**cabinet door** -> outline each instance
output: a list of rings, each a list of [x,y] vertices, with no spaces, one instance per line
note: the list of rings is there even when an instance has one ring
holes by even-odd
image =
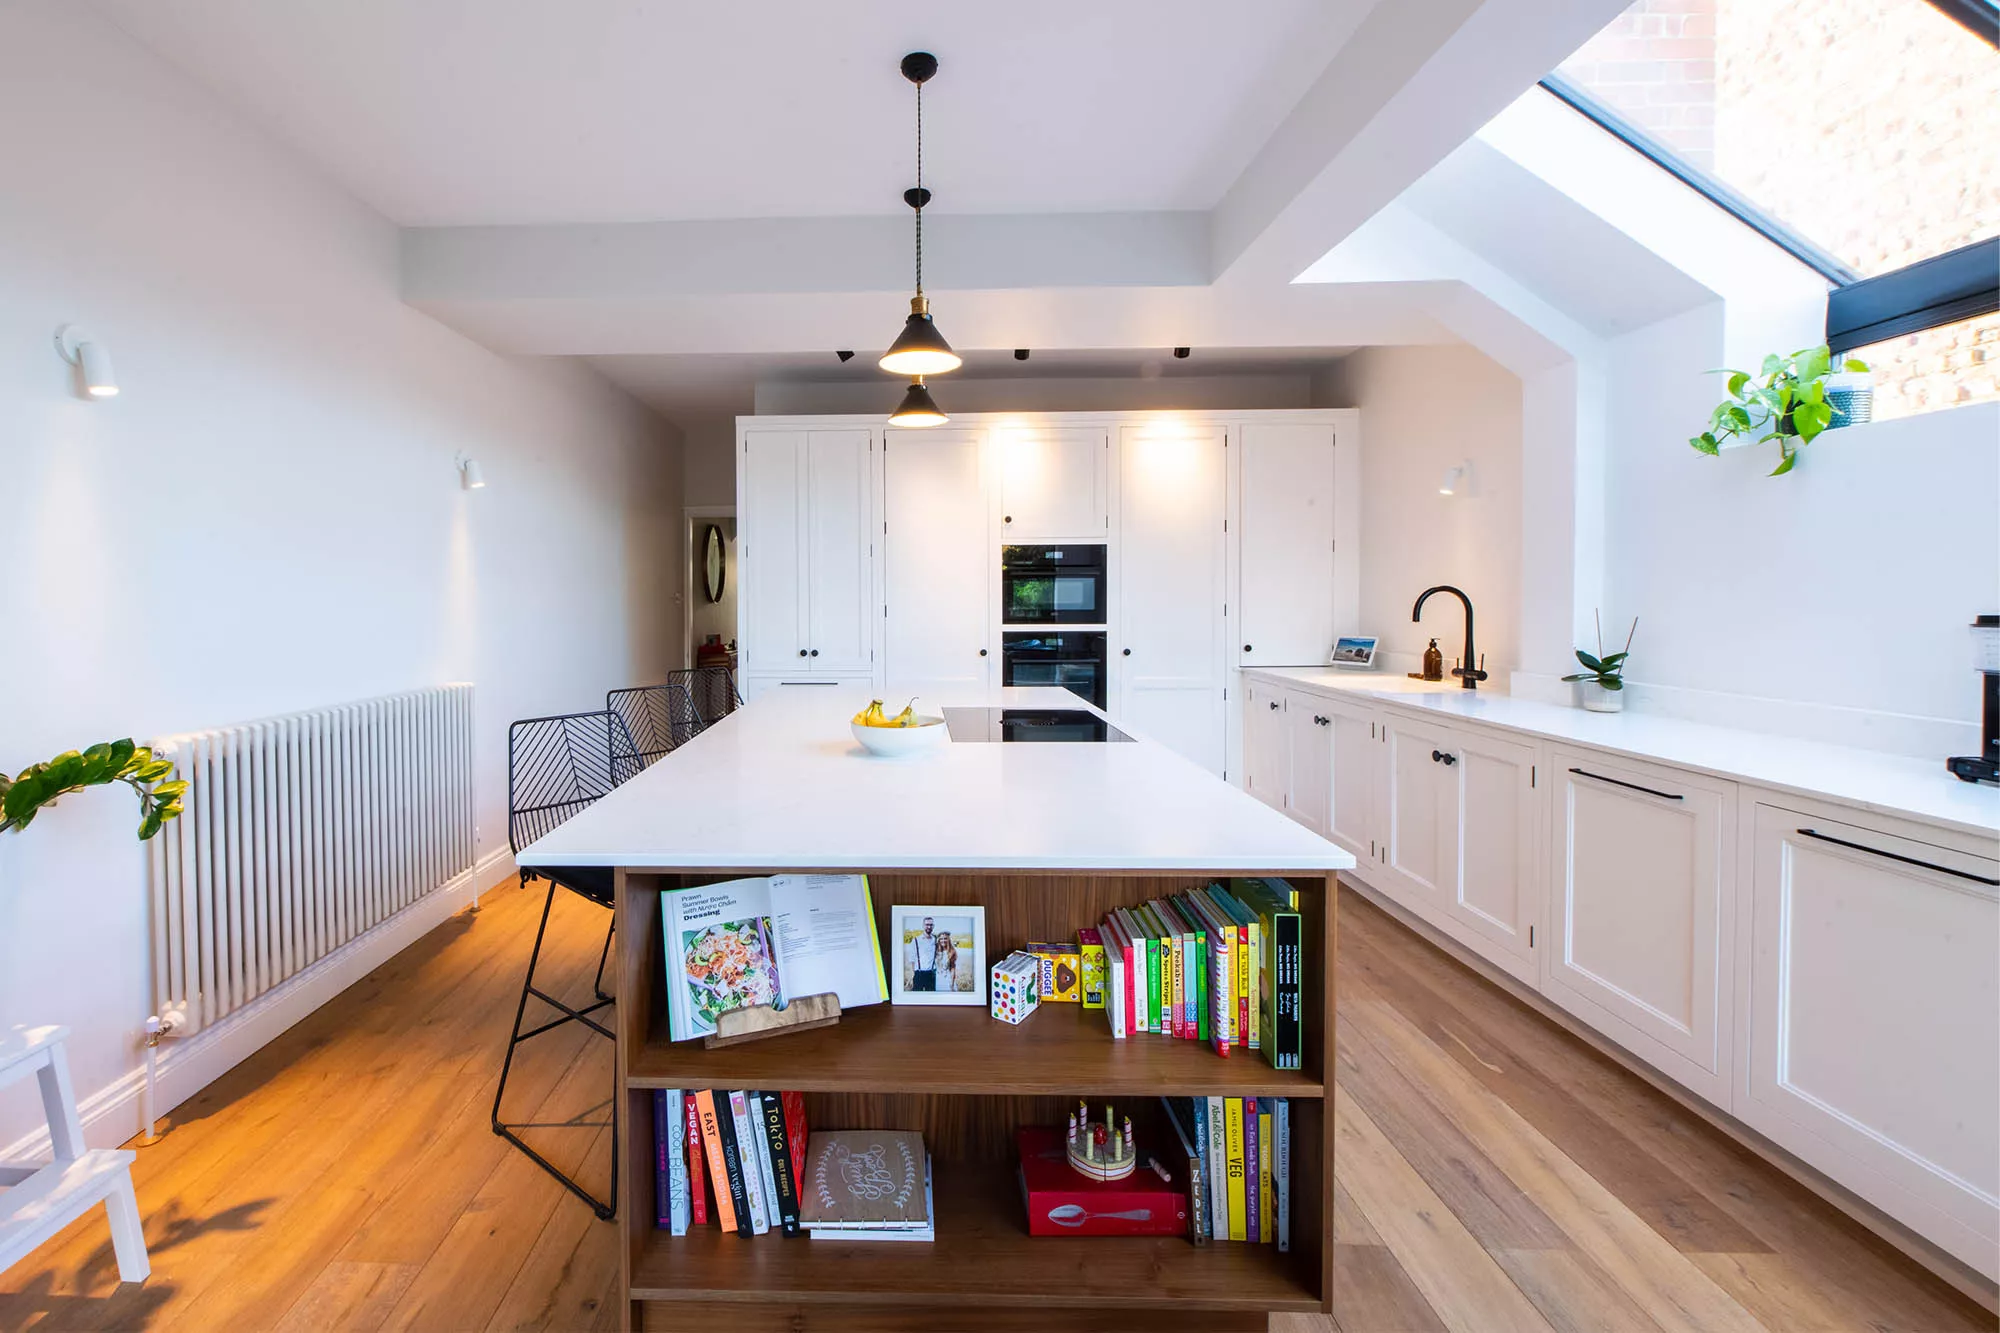
[[[1223,649],[1225,461],[1224,436],[1220,428],[1151,426],[1122,428],[1119,453],[1119,539],[1115,551],[1117,582],[1110,594],[1119,631],[1122,716],[1148,736],[1219,775],[1224,759]]]
[[[1385,719],[1383,748],[1385,809],[1381,853],[1389,893],[1407,906],[1426,911],[1435,924],[1453,897],[1454,868],[1447,860],[1447,830],[1457,827],[1458,786],[1440,757],[1452,750],[1452,739],[1444,730],[1397,716]]]
[[[806,486],[808,495],[806,530],[807,610],[806,647],[813,670],[827,674],[871,671],[876,607],[872,555],[874,536],[871,431],[863,430],[809,431],[806,440]]]
[[[1243,783],[1244,789],[1275,809],[1285,809],[1289,761],[1283,690],[1277,686],[1254,680],[1245,682],[1243,694],[1245,715],[1244,724]]]
[[[1483,939],[1482,954],[1531,984],[1539,984],[1539,970],[1535,963],[1536,930],[1544,899],[1538,868],[1539,836],[1534,748],[1470,731],[1456,733],[1451,751],[1457,762],[1441,765],[1457,787],[1457,822],[1444,828],[1447,844],[1442,859],[1450,871],[1451,913],[1465,928]]]
[[[1288,692],[1282,714],[1289,737],[1289,761],[1286,813],[1297,822],[1323,837],[1327,836],[1332,797],[1333,757],[1332,720],[1322,699],[1306,692]]]
[[[1839,823],[1809,805],[1794,810],[1760,803],[1754,807],[1752,879],[1747,913],[1747,1009],[1736,1115],[1993,1279],[2000,1240],[2000,1134],[2000,900],[1993,839],[1975,839],[1890,819]]]
[[[884,444],[885,695],[893,701],[915,694],[934,704],[983,699],[993,658],[991,604],[998,576],[988,538],[988,507],[983,478],[981,433],[934,429],[917,436],[892,435]]]
[[[1376,860],[1379,836],[1376,809],[1383,749],[1378,739],[1375,710],[1334,696],[1320,700],[1321,712],[1330,719],[1331,775],[1327,836],[1362,860],[1364,869]]]
[[[1003,543],[1077,540],[1105,541],[1107,532],[1107,434],[1104,428],[1001,427],[995,427],[994,438],[1000,481]]]
[[[739,550],[741,660],[745,671],[794,669],[807,667],[805,544],[807,497],[804,481],[805,433],[801,431],[757,431],[746,432],[742,444]]]
[[[1733,786],[1674,769],[1559,749],[1553,752],[1553,884],[1552,941],[1544,988],[1549,997],[1680,1082],[1725,1107],[1729,1104],[1725,1021],[1729,998],[1724,934],[1732,909]]]
[[[1236,659],[1240,665],[1315,665],[1327,662],[1334,640],[1334,437],[1331,425],[1279,424],[1250,424],[1241,429],[1240,598]]]

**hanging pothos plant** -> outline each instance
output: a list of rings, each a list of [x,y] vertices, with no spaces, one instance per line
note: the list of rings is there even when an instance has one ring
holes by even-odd
[[[166,822],[182,814],[182,798],[189,784],[173,777],[174,765],[170,760],[156,758],[151,748],[138,746],[130,739],[95,744],[83,752],[68,751],[49,761],[32,765],[12,779],[0,773],[0,831],[26,827],[42,809],[55,803],[59,797],[90,787],[122,781],[133,788],[140,798],[142,817],[137,834],[142,841],[153,837]]]
[[[1823,345],[1782,357],[1773,354],[1765,357],[1759,377],[1743,371],[1716,371],[1727,374],[1727,399],[1715,408],[1707,430],[1688,441],[1699,452],[1715,457],[1726,443],[1736,441],[1759,443],[1776,440],[1781,447],[1781,461],[1770,475],[1781,475],[1793,469],[1804,446],[1835,424],[1841,409],[1828,399],[1825,382],[1834,369],[1829,347]],[[1849,358],[1842,367],[1849,372],[1865,372],[1870,368],[1862,361]]]

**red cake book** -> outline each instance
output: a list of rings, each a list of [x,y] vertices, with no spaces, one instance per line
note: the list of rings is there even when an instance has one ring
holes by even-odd
[[[1062,1130],[1031,1125],[1017,1130],[1017,1147],[1030,1235],[1048,1236],[1185,1235],[1188,1227],[1186,1182],[1177,1175],[1171,1153],[1164,1157],[1141,1146],[1139,1169],[1124,1179],[1106,1183],[1085,1178],[1068,1164]]]

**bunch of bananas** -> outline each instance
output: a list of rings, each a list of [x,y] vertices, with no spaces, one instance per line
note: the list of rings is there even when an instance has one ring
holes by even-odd
[[[880,728],[906,728],[918,725],[914,709],[914,696],[904,710],[893,718],[886,715],[882,701],[878,699],[871,701],[867,708],[855,715],[852,720],[855,725]]]

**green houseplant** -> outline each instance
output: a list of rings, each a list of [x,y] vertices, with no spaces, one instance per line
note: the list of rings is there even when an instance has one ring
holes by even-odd
[[[1593,655],[1581,649],[1575,649],[1575,657],[1586,670],[1562,677],[1563,682],[1582,682],[1581,697],[1582,706],[1588,711],[1609,712],[1622,712],[1624,684],[1621,673],[1629,657],[1631,644],[1636,633],[1637,618],[1635,616],[1624,649],[1608,655],[1604,653],[1600,618],[1597,622],[1597,653]]]
[[[41,810],[55,803],[59,797],[90,787],[123,781],[139,795],[142,817],[137,833],[141,840],[152,838],[166,822],[182,814],[182,798],[189,784],[173,777],[173,762],[157,758],[149,747],[137,746],[130,738],[96,744],[83,751],[68,751],[48,761],[32,765],[12,779],[0,773],[0,831],[27,827]]]
[[[1758,376],[1742,371],[1716,371],[1727,375],[1727,398],[1712,412],[1708,429],[1688,441],[1695,450],[1714,457],[1727,442],[1738,441],[1759,443],[1776,440],[1781,447],[1781,460],[1770,476],[1792,471],[1804,446],[1833,425],[1841,410],[1828,398],[1826,381],[1835,368],[1828,346],[1823,345],[1786,356],[1766,355]],[[1849,372],[1866,372],[1869,368],[1863,361],[1848,359],[1840,367]]]

